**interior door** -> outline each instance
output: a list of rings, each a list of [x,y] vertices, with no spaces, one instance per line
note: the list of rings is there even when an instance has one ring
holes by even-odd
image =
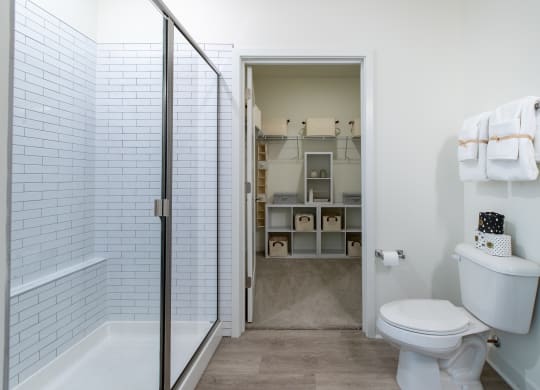
[[[246,126],[245,130],[246,154],[246,159],[245,163],[246,171],[246,233],[246,306],[246,322],[253,322],[254,297],[255,289],[256,248],[255,237],[255,232],[254,211],[255,207],[254,198],[254,185],[255,181],[254,176],[255,169],[254,168],[255,160],[254,156],[255,140],[255,127],[253,118],[254,100],[253,77],[253,68],[248,66],[246,70]]]

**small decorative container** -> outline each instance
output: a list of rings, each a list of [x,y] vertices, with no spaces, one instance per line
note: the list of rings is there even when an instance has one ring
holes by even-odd
[[[486,243],[485,235],[486,234],[480,231],[475,231],[474,239],[475,241],[475,247],[479,249],[483,249]]]
[[[270,257],[288,257],[288,236],[271,236],[269,239],[269,250],[268,252]]]
[[[508,257],[512,256],[511,239],[510,235],[501,234],[497,234],[485,233],[485,246],[481,249],[486,253],[493,256],[504,257]]]
[[[298,231],[314,231],[315,228],[314,225],[315,218],[313,214],[296,214],[295,217],[295,230]]]
[[[498,234],[504,234],[504,222],[505,216],[501,214],[494,212],[479,212],[479,219],[478,230],[485,233]]]
[[[322,230],[325,231],[341,231],[341,216],[339,215],[323,215],[322,218]]]

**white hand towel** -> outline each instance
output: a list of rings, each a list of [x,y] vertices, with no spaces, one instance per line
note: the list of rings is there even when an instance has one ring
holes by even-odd
[[[488,134],[488,125],[491,112],[486,112],[467,119],[464,122],[462,131],[460,132],[458,150],[460,180],[464,181],[488,181],[486,166],[486,153]],[[464,143],[468,146],[466,151],[461,150]],[[467,159],[465,156],[476,156],[473,158]],[[474,138],[475,142],[466,142]]]
[[[534,143],[535,153],[537,163],[539,160],[540,162],[540,106],[536,111],[536,133]]]
[[[461,130],[459,134],[458,157],[458,161],[474,160],[478,160],[478,147],[480,142],[487,142],[487,133],[485,139],[479,139],[479,131],[480,123],[485,115],[485,113],[466,119],[464,122]]]
[[[538,168],[536,164],[534,146],[533,141],[537,130],[535,103],[540,102],[539,97],[526,97],[498,107],[493,113],[489,121],[489,141],[487,149],[487,170],[488,178],[492,180],[519,181],[535,180],[538,175]]]

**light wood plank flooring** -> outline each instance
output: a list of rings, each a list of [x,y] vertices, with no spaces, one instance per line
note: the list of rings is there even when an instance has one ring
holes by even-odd
[[[348,330],[249,330],[239,339],[224,338],[201,380],[196,390],[271,390],[322,390],[365,389],[386,390],[399,389],[395,381],[398,351],[382,340],[366,339],[360,331]],[[482,378],[485,390],[495,390],[510,389],[491,367],[486,364]]]

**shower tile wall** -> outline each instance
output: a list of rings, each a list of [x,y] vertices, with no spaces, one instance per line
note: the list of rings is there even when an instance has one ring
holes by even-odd
[[[97,113],[97,144],[96,189],[96,246],[99,254],[108,258],[108,314],[110,319],[135,320],[157,320],[159,311],[160,226],[152,215],[152,203],[160,194],[161,138],[161,44],[98,44]],[[180,186],[185,183],[202,186],[208,191],[216,191],[212,171],[199,176],[191,168],[201,164],[197,160],[202,155],[210,156],[216,151],[199,140],[209,138],[201,134],[203,121],[213,115],[204,113],[212,106],[201,95],[201,81],[209,75],[201,72],[200,60],[184,45],[178,44],[176,99],[177,113],[175,117],[176,133],[182,128],[182,134],[175,147],[174,180]],[[176,261],[173,277],[173,314],[177,320],[208,320],[215,309],[215,268],[212,261],[204,263],[204,256],[210,248],[204,241],[193,242],[192,231],[215,231],[209,224],[214,218],[209,214],[208,220],[185,213],[175,220],[176,245],[173,249]],[[231,122],[230,83],[231,45],[202,45],[209,55],[223,69],[225,78],[221,91],[220,168],[220,317],[224,322],[226,334],[230,334],[231,304],[231,176]],[[186,211],[200,204],[201,186],[190,191],[178,193],[175,202],[182,202],[181,208]],[[206,209],[215,207],[215,203],[206,205]]]
[[[17,1],[15,31],[13,157],[11,269],[12,288],[89,259],[94,256],[94,183],[96,46],[93,41],[28,1]],[[100,263],[62,278],[57,279],[11,298],[10,359],[10,385],[15,385],[34,372],[105,320],[105,264]]]
[[[12,241],[11,268],[12,288],[98,256],[106,257],[105,261],[49,282],[42,286],[12,297],[10,339],[10,383],[13,387],[107,320],[156,320],[159,308],[159,224],[151,212],[153,199],[159,196],[161,152],[161,44],[98,44],[27,0],[16,0],[15,69],[13,148]],[[230,85],[232,45],[201,45],[223,71],[220,107],[220,216],[219,310],[226,334],[230,334],[231,306],[231,262],[232,115]],[[179,280],[194,289],[209,283],[208,279],[189,272],[177,276]],[[190,291],[186,290],[178,312],[185,319],[198,319],[190,314]],[[207,295],[209,303],[216,295]]]
[[[93,224],[94,192],[93,188],[95,127],[95,96],[96,46],[93,41],[43,11],[29,2],[24,7],[25,1],[17,3],[16,9],[13,150],[13,178],[11,278],[13,287],[92,257],[94,250]]]
[[[98,44],[97,71],[97,109],[96,222],[96,250],[107,258],[107,281],[108,285],[107,304],[109,320],[158,320],[160,305],[160,220],[153,216],[153,200],[160,198],[161,184],[161,122],[162,44]]]

